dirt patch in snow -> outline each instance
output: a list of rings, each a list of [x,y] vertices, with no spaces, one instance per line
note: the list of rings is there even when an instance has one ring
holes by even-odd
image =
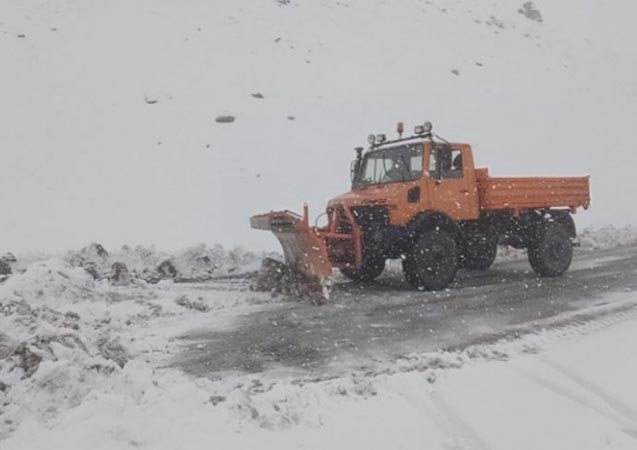
[[[210,311],[210,307],[204,303],[201,299],[191,300],[188,295],[182,295],[175,300],[176,304],[185,308],[194,310],[202,312],[206,312]]]
[[[314,303],[322,303],[324,299],[323,290],[321,285],[315,281],[311,280],[303,274],[291,268],[285,264],[273,258],[265,258],[257,275],[252,286],[255,291],[268,292],[274,295],[283,295],[297,298],[306,299]]]

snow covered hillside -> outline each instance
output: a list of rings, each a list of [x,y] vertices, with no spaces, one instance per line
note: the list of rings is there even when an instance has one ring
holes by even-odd
[[[450,139],[469,141],[476,147],[478,164],[489,165],[494,174],[592,174],[593,209],[577,219],[582,224],[637,223],[635,208],[624,208],[620,198],[637,189],[634,176],[637,106],[637,55],[634,51],[636,4],[633,0],[616,0],[610,6],[594,0],[535,1],[535,10],[522,1],[434,0],[290,0],[192,0],[185,3],[173,0],[7,0],[0,3],[0,156],[0,187],[3,223],[0,248],[13,247],[16,251],[75,248],[95,239],[110,248],[126,242],[181,247],[197,242],[243,244],[250,248],[275,249],[273,237],[248,230],[247,216],[273,208],[298,208],[307,199],[316,214],[328,198],[347,189],[352,148],[363,143],[369,132],[392,132],[396,120],[404,120],[408,127],[432,119],[437,132]],[[218,116],[234,116],[233,123],[216,123]]]

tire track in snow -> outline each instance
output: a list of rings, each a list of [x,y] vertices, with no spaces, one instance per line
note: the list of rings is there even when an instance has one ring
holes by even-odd
[[[522,371],[522,374],[544,388],[573,402],[578,403],[615,422],[619,429],[633,438],[637,440],[637,410],[607,391],[601,386],[580,374],[557,362],[541,354],[540,361],[573,384],[569,386],[565,386],[538,375]],[[588,333],[612,326],[624,319],[634,316],[635,310],[631,308],[596,320],[568,325],[559,330],[554,337],[561,338],[568,338]],[[582,392],[577,392],[578,388]],[[571,386],[575,386],[574,390]]]
[[[467,444],[467,449],[474,450],[490,450],[490,447],[469,423],[437,392],[433,392],[430,396],[432,402],[436,408],[437,412],[444,417],[454,432],[454,436],[459,435],[460,439]]]
[[[402,392],[399,388],[395,392],[401,397],[413,408],[424,417],[432,418],[436,424],[448,437],[452,441],[451,445],[443,443],[443,447],[449,450],[491,450],[491,448],[471,425],[436,391],[429,393],[427,397],[414,397],[412,392]],[[423,382],[429,384],[424,376]],[[430,400],[430,405],[426,400]]]
[[[625,417],[613,410],[610,410],[602,405],[596,404],[596,402],[590,401],[573,390],[560,385],[543,377],[532,374],[526,373],[524,375],[542,387],[575,403],[577,403],[615,422],[620,430],[633,437],[637,437],[637,429],[631,427],[635,424],[628,422]]]
[[[561,364],[546,357],[541,357],[542,362],[569,379],[584,390],[589,392],[601,400],[607,405],[622,416],[625,420],[633,426],[637,426],[637,410],[633,409],[632,407],[604,389],[603,387]],[[637,430],[633,430],[633,434],[637,434]]]

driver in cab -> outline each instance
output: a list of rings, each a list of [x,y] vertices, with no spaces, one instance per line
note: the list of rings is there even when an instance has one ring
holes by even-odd
[[[392,166],[385,173],[381,181],[384,183],[406,181],[410,179],[410,173],[409,169],[401,158],[392,159]]]

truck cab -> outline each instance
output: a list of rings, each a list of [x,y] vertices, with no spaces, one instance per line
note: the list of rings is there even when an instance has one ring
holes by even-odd
[[[442,226],[457,229],[456,223],[478,220],[481,215],[472,148],[469,144],[442,142],[436,142],[425,135],[414,138],[372,145],[366,153],[359,152],[352,175],[352,190],[329,201],[327,208],[329,224],[325,231],[331,233],[326,236],[327,250],[331,262],[350,278],[362,280],[373,278],[384,268],[385,260],[399,258],[408,253],[415,237],[423,226]]]
[[[469,144],[455,143],[439,143],[431,141],[412,143],[400,143],[374,148],[361,157],[360,163],[353,165],[359,169],[353,174],[352,191],[334,199],[328,204],[328,208],[339,203],[353,204],[384,203],[388,205],[390,223],[394,225],[405,225],[419,212],[425,210],[434,210],[442,212],[454,220],[477,220],[480,213],[476,174],[472,149]]]

